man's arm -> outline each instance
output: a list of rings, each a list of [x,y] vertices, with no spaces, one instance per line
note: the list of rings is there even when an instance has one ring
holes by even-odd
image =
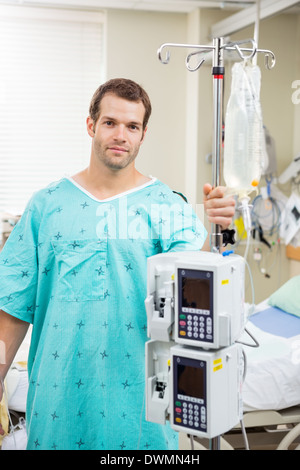
[[[0,361],[0,379],[3,381],[14,358],[27,332],[29,325],[29,323],[23,321],[4,312],[5,311],[0,310],[0,352],[1,350]],[[0,382],[0,401],[2,398],[3,391],[2,389],[1,380]],[[0,434],[3,434],[3,430],[0,423]]]

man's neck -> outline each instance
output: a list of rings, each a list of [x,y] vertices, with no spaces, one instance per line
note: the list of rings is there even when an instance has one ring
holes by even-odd
[[[115,196],[124,192],[142,185],[150,181],[150,178],[145,176],[137,171],[135,167],[123,169],[122,171],[114,171],[107,169],[102,171],[98,171],[90,166],[73,176],[73,179],[81,186],[95,197],[100,200],[106,199]]]

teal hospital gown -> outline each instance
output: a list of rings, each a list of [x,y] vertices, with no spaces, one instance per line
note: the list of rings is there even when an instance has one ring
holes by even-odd
[[[168,427],[145,421],[145,344],[147,337],[145,306],[147,273],[147,257],[166,251],[198,250],[202,247],[206,234],[205,229],[188,204],[161,182],[155,179],[144,185],[104,201],[99,201],[69,178],[64,178],[33,195],[22,217],[11,234],[0,255],[0,308],[9,314],[33,324],[31,344],[28,361],[29,385],[26,416],[28,436],[28,449],[46,450],[122,450],[177,449],[177,434]]]

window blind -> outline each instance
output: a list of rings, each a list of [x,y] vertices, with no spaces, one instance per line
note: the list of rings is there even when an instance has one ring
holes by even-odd
[[[90,154],[90,140],[86,131],[86,121],[90,100],[94,91],[105,80],[104,47],[104,23],[103,16],[91,13],[49,10],[50,14],[44,9],[32,9],[32,16],[28,7],[24,8],[24,16],[20,12],[22,7],[15,7],[18,14],[2,15],[0,10],[0,212],[8,212],[14,214],[21,214],[33,192],[60,178],[66,174],[71,175],[87,166]]]

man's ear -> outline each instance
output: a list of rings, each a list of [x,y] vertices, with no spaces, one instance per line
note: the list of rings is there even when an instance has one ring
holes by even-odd
[[[140,144],[142,144],[145,138],[145,137],[148,127],[146,127],[143,132],[142,138],[141,139]]]
[[[95,128],[93,119],[89,116],[88,115],[86,122],[87,127],[87,131],[90,137],[94,137],[95,133]]]

